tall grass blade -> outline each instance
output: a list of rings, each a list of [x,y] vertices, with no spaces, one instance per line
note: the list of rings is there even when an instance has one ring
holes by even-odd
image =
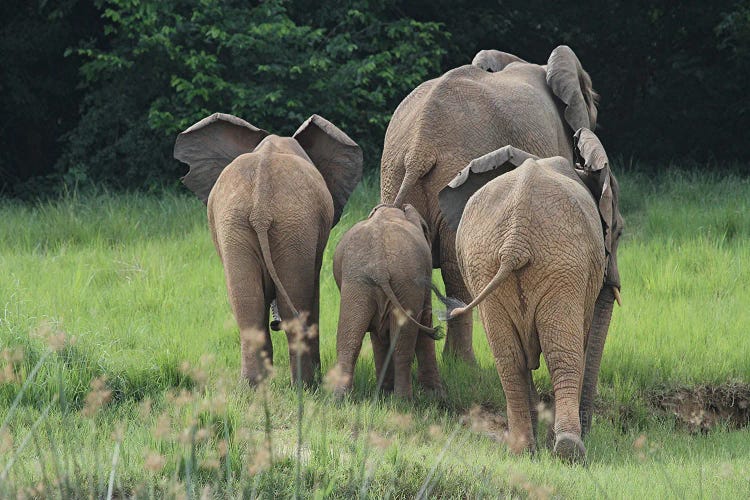
[[[21,389],[16,396],[3,422],[2,426],[0,426],[0,434],[5,430],[11,419],[23,395],[35,377],[41,367],[52,352],[53,351],[47,350],[44,354],[38,361],[32,370],[32,371],[27,377]]]

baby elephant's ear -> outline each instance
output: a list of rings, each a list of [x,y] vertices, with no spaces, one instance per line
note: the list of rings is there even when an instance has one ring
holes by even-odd
[[[426,222],[416,208],[409,204],[404,204],[403,209],[406,217],[410,222],[416,226],[421,228],[427,242],[431,243],[432,241],[431,232]]]
[[[222,170],[239,155],[252,151],[269,133],[235,116],[221,113],[216,113],[192,125],[177,136],[174,149],[174,158],[188,164],[191,170],[180,180],[206,204],[211,190]]]
[[[472,195],[487,183],[499,176],[516,168],[528,159],[538,159],[537,156],[509,145],[501,148],[471,161],[468,166],[461,170],[448,185],[441,190],[438,196],[440,209],[449,227],[456,231],[466,204]]]
[[[346,202],[362,176],[362,170],[363,156],[361,148],[341,130],[321,116],[314,114],[303,123],[293,136],[303,148],[323,177],[332,196],[334,205],[334,215],[333,226],[339,221]]]

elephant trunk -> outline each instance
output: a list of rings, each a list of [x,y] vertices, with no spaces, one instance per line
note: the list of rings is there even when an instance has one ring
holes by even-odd
[[[579,412],[581,424],[581,433],[582,437],[586,435],[591,427],[593,408],[593,401],[595,396],[602,355],[612,315],[616,292],[613,286],[604,286],[600,291],[596,301],[593,318],[586,349],[584,376]]]

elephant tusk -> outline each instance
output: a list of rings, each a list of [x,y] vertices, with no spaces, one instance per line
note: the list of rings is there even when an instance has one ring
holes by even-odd
[[[620,307],[622,307],[622,303],[619,289],[618,288],[613,286],[612,288],[614,293],[615,299]]]

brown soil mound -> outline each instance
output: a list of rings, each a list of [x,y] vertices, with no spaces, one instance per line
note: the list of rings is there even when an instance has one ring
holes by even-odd
[[[731,428],[740,428],[750,424],[750,384],[736,383],[729,383],[716,386],[708,385],[703,385],[695,387],[684,387],[657,392],[649,398],[652,405],[658,409],[673,415],[692,432],[706,432],[715,426],[724,424]]]

